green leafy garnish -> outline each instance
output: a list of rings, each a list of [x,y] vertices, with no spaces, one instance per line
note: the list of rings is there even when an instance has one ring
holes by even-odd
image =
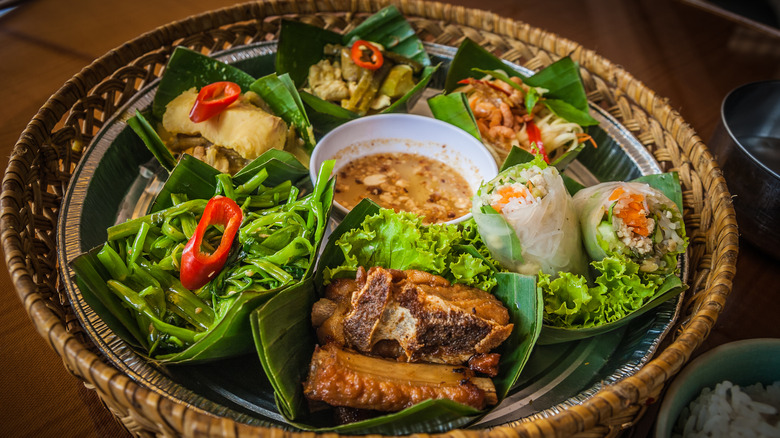
[[[676,274],[660,275],[639,273],[639,265],[624,256],[612,256],[590,264],[596,274],[593,286],[589,286],[585,277],[569,273],[560,273],[560,277],[553,279],[547,275],[540,273],[537,286],[544,299],[544,314],[545,322],[539,344],[550,344],[580,339],[598,335],[621,327],[682,292],[686,287]]]
[[[442,224],[424,225],[419,217],[411,213],[395,213],[391,210],[383,209],[376,214],[365,218],[361,225],[342,234],[335,244],[341,249],[345,262],[337,267],[324,269],[324,284],[329,283],[332,278],[354,277],[358,267],[375,266],[401,270],[412,269],[421,270],[447,278],[450,282],[461,283],[488,291],[492,290],[496,283],[493,267],[494,263],[487,262],[484,257],[476,257],[461,248],[474,242],[477,234],[458,226]]]

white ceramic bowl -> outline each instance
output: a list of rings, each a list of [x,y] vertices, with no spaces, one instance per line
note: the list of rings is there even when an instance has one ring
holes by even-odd
[[[408,114],[379,114],[360,118],[341,125],[324,136],[318,143],[311,156],[310,163],[311,179],[315,182],[321,165],[325,160],[336,159],[334,173],[351,161],[364,156],[380,153],[410,153],[422,155],[446,163],[463,176],[474,194],[482,182],[494,178],[498,172],[497,165],[489,152],[481,142],[463,130],[445,122],[430,117]],[[346,208],[334,201],[337,212],[342,217],[349,212]],[[463,221],[471,217],[470,213],[445,223],[455,223]]]

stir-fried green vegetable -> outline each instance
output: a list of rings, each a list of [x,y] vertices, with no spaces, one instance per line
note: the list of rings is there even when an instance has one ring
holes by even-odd
[[[185,289],[180,279],[182,252],[197,227],[208,201],[204,199],[188,199],[187,195],[168,188],[170,206],[150,214],[109,228],[107,242],[101,247],[73,261],[74,269],[88,290],[84,295],[95,296],[107,307],[150,357],[166,361],[177,361],[222,357],[251,349],[248,313],[276,293],[301,284],[311,276],[318,246],[322,239],[332,196],[332,185],[327,180],[333,161],[325,163],[312,193],[299,198],[300,189],[289,180],[270,185],[263,184],[269,179],[268,166],[259,167],[253,175],[245,175],[236,182],[228,174],[218,174],[213,183],[213,196],[226,196],[235,201],[243,213],[243,219],[225,266],[206,284],[194,290]],[[221,242],[223,226],[210,226],[205,231],[201,248],[202,253],[212,252]],[[175,181],[182,181],[181,176],[174,171]]]

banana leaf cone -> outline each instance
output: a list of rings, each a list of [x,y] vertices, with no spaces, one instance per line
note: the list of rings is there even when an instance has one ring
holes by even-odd
[[[487,413],[449,400],[428,400],[401,411],[343,425],[335,425],[328,412],[309,412],[302,390],[302,383],[306,378],[316,340],[310,319],[311,308],[318,296],[312,291],[300,292],[297,296],[287,293],[278,295],[265,306],[273,311],[259,309],[252,314],[252,321],[258,352],[262,364],[274,387],[277,404],[280,411],[291,424],[301,429],[322,432],[326,431],[349,434],[381,433],[385,435],[440,432],[466,426]],[[472,224],[464,228],[452,227],[440,236],[462,236],[446,244],[456,256],[470,261],[463,265],[484,267],[473,281],[492,285],[492,292],[502,301],[509,311],[514,328],[510,336],[496,351],[501,354],[498,376],[493,379],[499,403],[516,381],[529,356],[541,329],[542,319],[541,300],[532,277],[496,271]],[[313,282],[321,289],[326,278],[354,276],[357,262],[367,268],[375,265],[367,259],[387,267],[404,269],[403,259],[420,255],[418,251],[381,244],[392,242],[409,244],[409,237],[420,232],[422,225],[404,216],[399,223],[408,222],[409,227],[392,226],[393,231],[384,234],[375,244],[365,241],[364,251],[351,262],[347,262],[341,247],[336,243],[346,233],[361,234],[367,220],[379,225],[394,213],[383,211],[370,200],[364,200],[349,213],[330,236],[320,258],[321,262]],[[433,259],[444,260],[438,252]]]
[[[164,168],[171,171],[176,164],[176,160],[155,129],[161,122],[167,105],[183,92],[192,88],[199,89],[214,82],[225,81],[234,82],[240,86],[242,93],[252,91],[258,94],[271,113],[283,119],[285,123],[295,129],[295,138],[288,140],[284,148],[305,163],[316,142],[313,130],[300,96],[288,75],[270,74],[257,79],[240,69],[187,48],[179,46],[174,49],[162,75],[150,110],[143,114],[139,112],[126,122],[136,132]]]
[[[326,162],[319,180],[312,186],[308,181],[306,168],[287,152],[272,150],[257,159],[233,177],[219,172],[197,159],[185,155],[173,171],[149,214],[109,228],[106,243],[76,258],[72,263],[84,299],[105,322],[112,331],[150,360],[164,364],[190,363],[224,358],[253,351],[250,313],[276,297],[285,294],[312,293],[312,279],[318,251],[323,238],[333,195],[333,180],[327,181],[333,162]],[[194,290],[184,288],[178,276],[182,249],[198,225],[208,200],[219,195],[233,199],[243,211],[243,219],[225,266],[206,285]],[[217,247],[223,230],[212,226],[206,232],[205,242]]]
[[[445,121],[463,129],[481,141],[486,142],[478,127],[477,120],[465,94],[456,90],[469,78],[479,79],[489,75],[525,93],[524,107],[532,108],[538,102],[548,109],[556,116],[584,127],[590,131],[589,127],[594,127],[599,124],[588,112],[588,103],[577,65],[567,56],[531,76],[527,76],[466,37],[459,47],[448,70],[443,93],[429,99],[428,104],[435,118]],[[554,158],[551,163],[561,171],[565,168],[585,146],[585,142],[580,142]],[[511,80],[512,76],[520,78],[524,84],[531,87],[531,92],[527,92]],[[505,158],[504,154],[495,153],[499,166]]]
[[[667,198],[674,215],[671,219],[680,226],[677,230],[683,241],[674,251],[664,256],[668,261],[669,269],[647,272],[642,271],[638,262],[626,255],[611,253],[606,255],[595,238],[597,224],[593,220],[592,206],[578,207],[583,233],[588,233],[583,242],[589,254],[603,254],[597,259],[593,259],[590,265],[592,282],[587,282],[582,276],[564,275],[556,279],[540,276],[539,285],[544,297],[545,307],[545,322],[539,344],[550,344],[570,341],[599,335],[622,327],[683,292],[688,287],[680,278],[679,257],[685,253],[687,241],[681,215],[682,209],[682,193],[678,175],[673,172],[648,175],[632,180],[650,185],[649,191],[657,191]],[[611,187],[611,183],[605,183],[578,194],[594,198],[601,191],[598,186]],[[654,234],[661,233],[659,226]]]
[[[396,7],[391,5],[378,12],[344,35],[301,22],[285,20],[281,24],[276,61],[276,70],[279,75],[287,74],[298,90],[312,124],[317,133],[325,133],[339,125],[371,112],[367,106],[371,96],[378,92],[383,74],[388,79],[382,86],[397,82],[389,79],[406,76],[412,71],[414,84],[399,97],[393,96],[390,105],[381,109],[378,113],[408,112],[417,101],[439,66],[432,66],[422,43],[410,25]],[[385,64],[372,74],[367,70],[362,72],[365,78],[357,82],[357,88],[361,92],[354,92],[345,107],[324,99],[302,88],[308,87],[309,68],[324,59],[326,46],[331,45],[349,47],[357,40],[363,40],[379,44],[384,48]],[[412,67],[405,72],[399,65]],[[392,63],[396,64],[390,69]]]
[[[537,276],[536,283],[544,304],[544,322],[538,342],[539,346],[579,340],[603,334],[620,328],[683,292],[687,287],[679,277],[679,269],[661,275],[640,273],[637,264],[623,257],[613,257],[606,260],[590,260],[589,276],[563,273],[556,279],[543,275]],[[645,183],[664,194],[676,208],[678,212],[682,212],[682,191],[677,172],[641,176],[631,181]],[[534,155],[515,147],[509,154],[500,171],[534,160]],[[574,196],[586,187],[568,176],[561,174],[570,195]],[[579,219],[583,233],[593,234],[587,228],[594,226]],[[610,314],[611,321],[594,322],[604,313]],[[684,254],[685,247],[678,249],[678,255]],[[595,246],[593,242],[582,242],[586,246]],[[684,226],[681,231],[684,237]]]

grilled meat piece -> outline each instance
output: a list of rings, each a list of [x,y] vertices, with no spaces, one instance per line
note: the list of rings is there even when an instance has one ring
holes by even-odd
[[[458,284],[451,284],[442,277],[415,270],[401,271],[372,267],[367,274],[361,268],[355,280],[341,279],[333,281],[326,290],[325,297],[315,304],[311,320],[316,328],[320,344],[334,343],[362,352],[407,362],[426,362],[458,365],[467,363],[473,355],[489,353],[508,337],[513,328],[507,310],[497,298],[482,290]]]
[[[308,378],[304,385],[304,393],[308,399],[325,402],[332,406],[340,406],[389,412],[395,412],[429,399],[449,399],[481,410],[498,402],[493,382],[488,378],[474,377],[474,373],[466,368],[438,364],[402,363],[392,360],[371,357],[344,350],[332,343],[322,347],[317,347],[312,358]]]

